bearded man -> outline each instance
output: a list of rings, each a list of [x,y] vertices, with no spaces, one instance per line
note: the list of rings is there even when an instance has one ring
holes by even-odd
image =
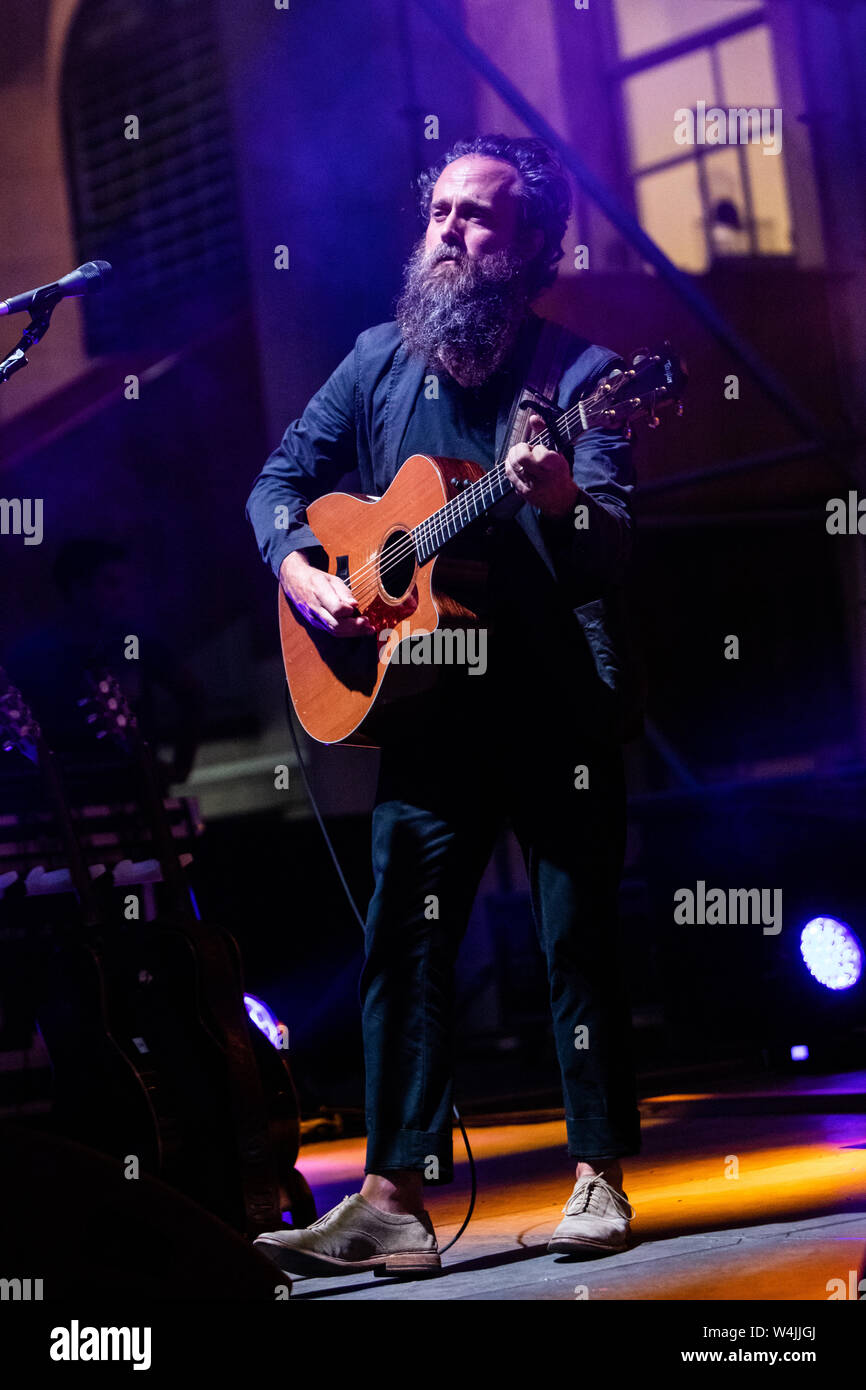
[[[624,855],[625,797],[621,742],[640,727],[621,599],[631,540],[632,467],[624,434],[597,428],[584,432],[568,453],[520,442],[509,449],[504,463],[518,509],[483,516],[445,546],[484,563],[489,638],[485,673],[444,666],[434,688],[383,743],[373,820],[374,892],[367,911],[361,995],[366,1081],[367,1151],[363,1186],[307,1229],[266,1233],[255,1244],[287,1271],[315,1275],[367,1270],[413,1273],[440,1265],[435,1233],[423,1200],[424,1183],[451,1181],[454,963],[483,871],[502,828],[512,826],[525,857],[536,927],[547,962],[554,1033],[564,1092],[568,1151],[577,1177],[548,1249],[577,1255],[625,1249],[632,1212],[623,1191],[620,1159],[640,1150],[629,1013],[618,962],[617,893]],[[395,321],[368,330],[286,433],[254,485],[247,508],[262,554],[305,620],[346,639],[373,632],[348,586],[322,568],[324,554],[306,520],[304,507],[357,467],[367,495],[384,494],[403,460],[414,452],[472,460],[490,469],[505,448],[512,404],[523,388],[543,323],[529,306],[554,279],[571,200],[561,168],[542,141],[493,135],[459,143],[421,183],[426,234],[409,261]],[[555,404],[559,413],[588,393],[619,359],[615,353],[568,334]],[[531,435],[545,428],[542,416],[533,415]],[[288,507],[289,528],[274,525]]]

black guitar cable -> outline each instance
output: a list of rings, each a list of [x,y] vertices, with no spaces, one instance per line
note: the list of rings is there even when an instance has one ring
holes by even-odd
[[[287,683],[284,687],[287,720],[300,770],[308,797],[349,904],[363,932],[365,924],[349,887],[316,801],[302,756],[293,718],[291,700]],[[457,1233],[438,1253],[443,1254],[457,1242],[467,1227],[473,1214],[477,1195],[476,1167],[465,1126],[457,1107],[453,1105],[453,1113],[461,1132],[465,1146],[470,1173],[470,1200],[466,1215]]]

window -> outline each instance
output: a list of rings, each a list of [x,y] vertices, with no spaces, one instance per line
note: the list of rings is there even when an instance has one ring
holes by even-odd
[[[761,0],[614,0],[620,53],[625,58],[666,46],[674,41],[762,9]]]
[[[770,35],[762,6],[751,0],[701,0],[686,6],[679,0],[614,0],[621,60],[614,72],[621,84],[636,211],[645,230],[680,268],[700,274],[715,260],[734,257],[792,254],[792,230],[782,149],[780,102]],[[724,122],[712,115],[713,110],[724,113]],[[728,116],[738,110],[749,115]]]

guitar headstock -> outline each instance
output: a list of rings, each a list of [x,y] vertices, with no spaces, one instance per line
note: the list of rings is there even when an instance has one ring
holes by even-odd
[[[6,752],[16,749],[33,762],[38,762],[42,735],[40,727],[20,692],[10,681],[4,669],[0,666],[0,745]]]
[[[77,704],[86,711],[86,721],[93,729],[98,740],[110,736],[127,749],[131,748],[138,737],[138,722],[117,679],[109,671],[89,676],[90,693]]]
[[[598,426],[608,429],[626,428],[626,438],[631,436],[630,422],[642,416],[648,416],[650,428],[656,428],[660,422],[657,412],[662,407],[673,404],[677,405],[677,414],[682,415],[681,397],[687,385],[688,373],[684,363],[667,341],[662,348],[656,351],[641,349],[634,353],[625,369],[615,369],[580,404],[586,428]]]

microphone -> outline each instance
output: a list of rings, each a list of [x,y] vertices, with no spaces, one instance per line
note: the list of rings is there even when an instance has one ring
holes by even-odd
[[[107,261],[89,261],[58,280],[0,302],[0,316],[8,315],[37,308],[42,298],[53,301],[52,305],[67,297],[78,297],[102,290],[112,277],[112,266]]]

